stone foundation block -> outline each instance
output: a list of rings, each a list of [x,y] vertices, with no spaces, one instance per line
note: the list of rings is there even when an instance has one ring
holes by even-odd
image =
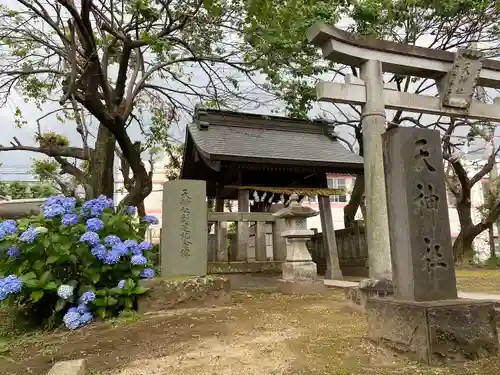
[[[326,293],[327,289],[322,281],[318,280],[311,281],[291,280],[279,280],[278,288],[279,292],[284,294],[295,295],[320,294]]]
[[[368,323],[368,338],[375,343],[390,349],[410,359],[424,362],[431,365],[440,365],[497,356],[499,347],[494,308],[493,303],[465,300],[449,300],[426,302],[413,302],[374,298],[367,301],[366,308]]]
[[[160,311],[175,308],[210,306],[225,304],[229,302],[231,289],[230,282],[227,278],[218,276],[207,276],[205,277],[196,277],[169,279],[159,278],[141,281],[141,285],[149,289],[148,291],[138,299],[138,311],[143,313],[147,312]]]
[[[346,306],[350,309],[358,312],[365,313],[366,311],[366,304],[370,298],[386,298],[392,296],[394,292],[387,290],[371,289],[365,288],[353,287],[345,289],[345,294]]]
[[[391,280],[381,280],[365,279],[359,283],[358,287],[345,289],[346,306],[351,309],[365,314],[367,301],[371,298],[386,298],[391,296],[394,294],[394,290]]]
[[[48,373],[47,375],[86,375],[86,363],[84,359],[78,359],[80,360],[62,361],[58,362],[54,364],[54,365]]]
[[[317,267],[315,263],[311,261],[312,262],[287,262],[283,263],[282,268],[282,274],[284,280],[305,280],[312,281],[317,278]]]

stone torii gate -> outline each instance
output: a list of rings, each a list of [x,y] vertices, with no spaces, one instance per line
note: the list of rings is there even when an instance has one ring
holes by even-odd
[[[357,36],[318,21],[308,31],[308,41],[321,48],[325,59],[360,68],[360,78],[347,75],[345,83],[321,82],[316,87],[318,101],[353,104],[362,106],[361,120],[363,129],[365,194],[366,200],[366,231],[370,277],[378,280],[391,278],[391,259],[382,145],[382,135],[386,130],[385,109],[402,110],[426,114],[500,122],[500,108],[497,101],[493,104],[485,104],[472,98],[476,85],[500,89],[500,61],[485,59],[482,53],[476,50],[460,50],[456,53],[412,46],[370,38]],[[427,96],[398,91],[395,85],[383,84],[383,72],[426,78],[435,80],[439,91],[439,97]]]

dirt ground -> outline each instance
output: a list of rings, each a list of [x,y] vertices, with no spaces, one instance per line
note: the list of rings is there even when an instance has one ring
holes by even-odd
[[[374,347],[363,339],[366,329],[364,316],[344,310],[343,293],[331,290],[327,296],[290,297],[266,290],[233,291],[233,302],[228,306],[204,309],[174,310],[162,314],[124,318],[104,323],[96,323],[74,332],[61,331],[48,334],[34,334],[8,338],[0,348],[0,373],[7,375],[45,375],[54,362],[67,359],[86,358],[92,375],[231,375],[238,373],[249,375],[282,375],[413,374],[500,374],[500,363],[498,359],[479,361],[451,368],[432,368],[404,361]]]

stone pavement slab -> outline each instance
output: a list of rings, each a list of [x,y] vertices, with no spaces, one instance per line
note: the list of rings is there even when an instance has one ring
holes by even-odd
[[[473,292],[464,292],[458,291],[458,297],[462,299],[482,300],[491,301],[495,303],[495,305],[500,306],[500,294],[493,294]],[[354,287],[358,286],[358,282],[347,281],[343,280],[329,280],[325,279],[324,282],[325,286],[337,288],[342,289]]]

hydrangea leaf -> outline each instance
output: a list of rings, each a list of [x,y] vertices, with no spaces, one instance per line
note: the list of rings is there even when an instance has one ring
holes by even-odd
[[[31,294],[31,300],[34,302],[36,302],[40,300],[44,295],[44,291],[42,290],[36,290],[38,291],[33,291]]]
[[[67,300],[59,299],[56,303],[55,307],[55,311],[58,312],[62,311],[65,307],[67,302],[65,301]]]

